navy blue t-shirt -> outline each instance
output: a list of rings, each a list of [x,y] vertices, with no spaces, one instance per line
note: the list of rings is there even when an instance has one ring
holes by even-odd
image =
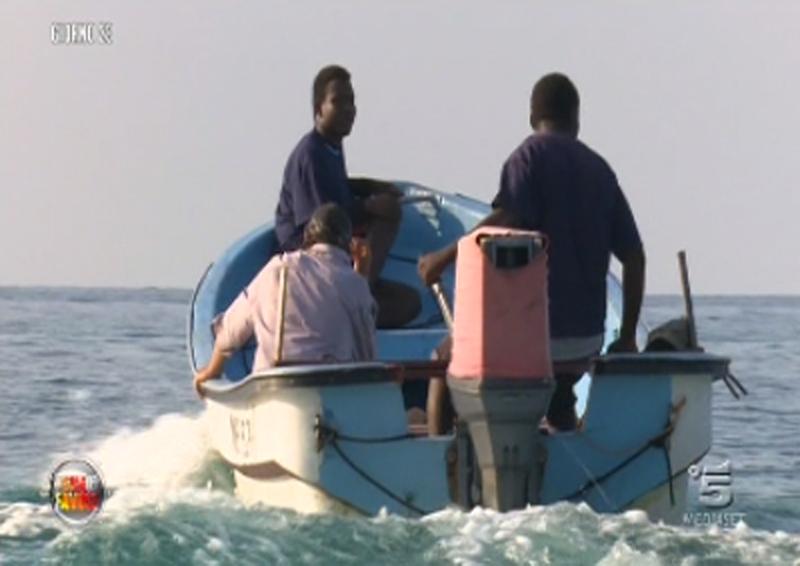
[[[503,166],[499,191],[492,204],[493,208],[501,208],[516,214],[526,229],[537,230],[547,234],[549,241],[549,303],[551,336],[559,338],[593,336],[603,332],[606,310],[606,277],[612,252],[618,259],[643,246],[630,208],[613,171],[604,159],[580,141],[565,134],[532,134],[513,152]]]
[[[320,205],[330,202],[335,202],[350,211],[353,201],[346,171],[344,155],[342,147],[333,145],[322,137],[316,130],[312,130],[301,139],[289,157],[284,172],[283,183],[276,211],[275,230],[281,250],[290,251],[298,248],[302,245],[303,230],[315,211]]]

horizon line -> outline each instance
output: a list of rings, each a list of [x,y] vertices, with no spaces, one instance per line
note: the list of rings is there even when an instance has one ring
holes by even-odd
[[[0,284],[0,290],[17,290],[21,289],[34,290],[107,290],[130,291],[178,291],[191,293],[195,288],[191,287],[186,287],[151,285],[99,285],[65,284],[60,285],[46,284]],[[708,293],[692,293],[692,297],[762,297],[789,298],[800,297],[800,292],[731,292],[724,291]],[[645,294],[645,299],[649,297],[681,297],[682,293],[676,292],[671,293],[663,292]]]

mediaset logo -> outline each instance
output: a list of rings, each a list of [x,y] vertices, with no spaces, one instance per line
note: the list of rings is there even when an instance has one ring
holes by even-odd
[[[689,467],[688,472],[690,478],[700,482],[698,490],[698,503],[709,510],[685,513],[683,519],[684,524],[695,526],[707,526],[716,525],[723,528],[732,527],[744,520],[745,514],[740,512],[733,512],[721,511],[731,505],[734,501],[732,468],[729,461],[725,461],[720,464],[714,465],[693,465]]]
[[[51,25],[51,42],[55,45],[111,45],[113,42],[113,26],[111,22],[53,22]]]
[[[92,520],[100,511],[107,494],[101,477],[96,467],[87,461],[75,459],[63,462],[56,467],[50,478],[50,496],[51,504],[57,516],[69,524],[82,525]]]

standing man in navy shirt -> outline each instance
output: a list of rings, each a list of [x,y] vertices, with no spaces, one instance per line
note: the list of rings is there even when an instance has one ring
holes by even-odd
[[[420,300],[415,290],[402,284],[379,279],[380,273],[397,234],[401,219],[401,192],[390,183],[369,179],[354,179],[347,177],[342,139],[350,134],[356,114],[355,97],[348,70],[332,64],[320,70],[314,80],[313,95],[314,128],[301,139],[291,154],[285,168],[282,187],[276,213],[275,230],[282,251],[291,251],[300,247],[305,226],[318,206],[330,202],[337,203],[349,212],[355,233],[366,234],[372,258],[368,281],[379,306],[378,327],[399,327],[412,320],[420,310]]]
[[[642,301],[645,275],[645,259],[643,245],[631,210],[613,171],[602,157],[577,139],[579,127],[579,95],[573,83],[563,74],[554,73],[542,77],[534,86],[531,99],[530,123],[534,132],[514,150],[502,168],[499,191],[492,203],[493,211],[480,225],[516,227],[544,232],[549,238],[548,286],[551,347],[557,385],[548,412],[549,425],[561,430],[574,429],[576,425],[574,385],[588,367],[588,360],[598,353],[603,345],[606,310],[606,278],[612,253],[623,265],[623,313],[619,338],[610,346],[609,351],[636,352],[636,330]],[[422,257],[419,263],[419,274],[427,285],[438,280],[446,266],[457,258],[454,245]],[[432,383],[429,402],[429,422],[433,422],[435,433],[446,391],[443,379]]]

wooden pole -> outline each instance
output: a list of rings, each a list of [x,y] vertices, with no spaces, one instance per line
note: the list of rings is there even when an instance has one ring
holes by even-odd
[[[431,287],[440,309],[449,332],[452,333],[453,329],[453,317],[448,303],[443,289],[440,282],[435,282]]]
[[[680,271],[687,323],[688,345],[690,349],[698,349],[698,344],[691,292],[689,281],[688,269],[685,250],[678,251],[678,255]]]
[[[279,298],[276,322],[276,338],[274,356],[274,365],[277,366],[281,364],[282,360],[282,354],[284,337],[285,315],[285,308],[287,292],[287,267],[285,263],[280,267],[279,278]]]

